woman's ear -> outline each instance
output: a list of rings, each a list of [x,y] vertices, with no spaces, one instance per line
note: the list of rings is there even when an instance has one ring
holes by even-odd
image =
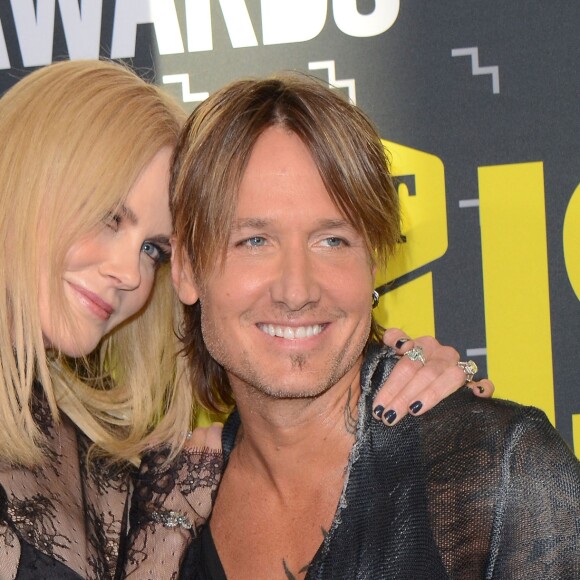
[[[191,265],[185,253],[177,246],[175,237],[172,237],[171,242],[172,249],[171,266],[172,280],[174,287],[181,302],[187,305],[193,305],[199,298],[198,288],[194,278]]]

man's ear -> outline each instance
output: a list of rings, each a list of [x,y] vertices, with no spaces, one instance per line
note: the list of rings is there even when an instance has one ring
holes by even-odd
[[[198,286],[195,282],[190,262],[184,252],[179,249],[176,244],[175,238],[171,238],[171,243],[172,249],[171,266],[172,280],[174,287],[181,302],[187,305],[193,305],[199,298]]]

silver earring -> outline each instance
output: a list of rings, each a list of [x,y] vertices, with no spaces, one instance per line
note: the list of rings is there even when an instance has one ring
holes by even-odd
[[[374,290],[372,294],[372,308],[376,308],[378,306],[379,302],[380,296],[377,290]]]

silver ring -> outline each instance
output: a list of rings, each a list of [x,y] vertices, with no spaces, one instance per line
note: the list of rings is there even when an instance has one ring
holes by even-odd
[[[478,372],[478,368],[475,362],[471,360],[469,360],[466,362],[461,361],[456,364],[464,371],[466,378],[466,383],[472,381],[474,376]]]
[[[193,526],[189,518],[179,512],[175,511],[160,510],[151,512],[150,517],[153,522],[162,524],[165,528],[173,528],[180,527],[189,530],[193,529]]]
[[[427,363],[424,356],[424,352],[422,347],[417,345],[412,348],[408,351],[404,353],[404,356],[407,356],[410,360],[415,361],[420,361],[423,366]]]

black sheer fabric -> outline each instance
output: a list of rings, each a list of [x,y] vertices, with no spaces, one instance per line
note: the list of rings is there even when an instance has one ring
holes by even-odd
[[[32,470],[0,464],[0,576],[1,580],[54,578],[71,579],[83,578],[103,580],[115,578],[176,578],[185,549],[211,510],[212,494],[217,487],[222,468],[221,453],[208,450],[186,450],[168,465],[164,463],[166,452],[152,453],[144,457],[139,470],[127,466],[111,468],[103,461],[85,461],[90,442],[65,416],[59,425],[54,424],[45,402],[40,398],[35,408],[35,418],[48,437],[47,460],[44,465]],[[170,511],[180,512],[194,524],[194,529],[169,528],[152,520],[152,512],[165,513]]]
[[[369,351],[362,372],[363,395],[359,404],[357,439],[351,453],[343,491],[331,529],[308,568],[306,579],[383,579],[402,580],[539,578],[547,580],[580,579],[580,464],[541,411],[505,401],[476,399],[464,388],[422,417],[408,417],[394,428],[387,428],[371,418],[373,394],[389,374],[396,361],[389,351],[376,348]],[[180,578],[218,579],[220,575],[212,575],[204,549],[212,540],[197,540],[189,547]],[[224,450],[233,446],[238,418],[234,415],[224,431]]]

